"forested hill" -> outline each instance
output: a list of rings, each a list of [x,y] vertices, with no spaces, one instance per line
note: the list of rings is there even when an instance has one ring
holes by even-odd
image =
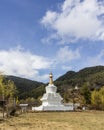
[[[78,85],[80,88],[83,84],[83,83],[87,82],[88,83],[92,86],[100,86],[104,85],[104,66],[93,66],[95,67],[91,67],[85,68],[77,72],[71,71],[69,71],[65,74],[60,77],[55,81],[56,85],[67,86],[72,86],[72,87],[76,85]]]
[[[104,86],[104,66],[94,66],[96,67],[91,67],[85,68],[79,71],[80,72],[69,71],[65,74],[60,77],[56,80],[55,79],[54,83],[57,87],[58,88],[58,92],[60,92],[63,97],[65,93],[66,95],[67,90],[76,86],[76,85],[81,88],[83,87],[84,83],[88,83],[89,88],[92,89],[96,89],[94,88]],[[29,97],[33,97],[33,98],[37,99],[41,96],[42,96],[45,90],[45,86],[47,85],[41,82],[34,81],[22,78],[13,76],[7,76],[5,77],[9,80],[15,81],[14,82],[16,86],[18,91],[18,95],[19,99],[25,99]]]
[[[18,97],[22,99],[23,98],[24,99],[28,97],[32,97],[33,96],[34,98],[34,95],[36,99],[38,95],[35,93],[39,93],[36,91],[41,91],[41,89],[39,90],[37,90],[41,87],[39,86],[43,86],[45,85],[41,82],[34,81],[27,79],[14,76],[6,76],[5,75],[6,79],[11,80],[14,82],[18,91]]]

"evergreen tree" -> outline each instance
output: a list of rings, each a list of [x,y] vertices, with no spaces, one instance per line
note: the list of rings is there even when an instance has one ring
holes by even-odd
[[[83,95],[85,102],[85,104],[90,104],[91,102],[91,93],[87,83],[84,83],[84,84],[81,89],[81,94]]]

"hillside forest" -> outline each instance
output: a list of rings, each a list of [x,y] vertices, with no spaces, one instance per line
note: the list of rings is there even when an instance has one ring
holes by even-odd
[[[104,66],[93,66],[95,67],[91,67],[85,68],[77,72],[73,71],[69,71],[65,74],[61,76],[57,79],[54,82],[54,83],[57,87],[57,91],[60,93],[63,98],[63,102],[66,103],[72,102],[75,103],[80,103],[82,108],[84,106],[85,106],[89,109],[91,109],[104,110]],[[45,88],[47,84],[45,84],[41,82],[34,81],[27,79],[13,76],[9,76],[1,74],[0,77],[0,100],[6,100],[6,102],[9,102],[14,100],[15,99],[17,105],[20,103],[27,103],[31,106],[37,106],[41,104],[40,99],[45,92]]]

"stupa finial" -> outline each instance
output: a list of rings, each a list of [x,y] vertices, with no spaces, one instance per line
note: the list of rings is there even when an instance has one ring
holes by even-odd
[[[52,85],[53,83],[53,74],[51,73],[50,72],[49,77],[50,79],[49,84]]]

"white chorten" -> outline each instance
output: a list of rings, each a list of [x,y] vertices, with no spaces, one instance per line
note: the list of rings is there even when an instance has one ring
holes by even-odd
[[[46,86],[46,92],[40,100],[42,101],[42,105],[38,107],[32,107],[32,110],[35,111],[64,111],[73,110],[73,105],[68,105],[66,106],[63,104],[62,103],[63,98],[61,97],[59,93],[57,93],[57,88],[53,83],[53,76],[51,72],[49,76],[50,80],[48,86]]]

